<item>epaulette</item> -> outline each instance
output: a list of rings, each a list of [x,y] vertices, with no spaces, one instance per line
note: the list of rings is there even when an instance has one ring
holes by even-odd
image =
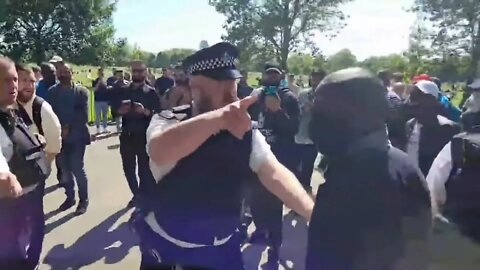
[[[192,107],[191,106],[190,104],[187,104],[178,106],[172,108],[172,110],[174,113],[177,112],[184,112]]]
[[[185,108],[184,110],[178,111],[175,110],[176,106],[175,108],[172,108],[172,110],[165,110],[159,113],[158,115],[162,118],[168,120],[175,120],[173,119],[180,121],[184,120],[188,115],[188,113],[184,111],[189,109],[189,107]]]

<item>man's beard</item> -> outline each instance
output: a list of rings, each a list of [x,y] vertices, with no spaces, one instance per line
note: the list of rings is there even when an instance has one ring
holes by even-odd
[[[71,83],[71,78],[69,77],[65,77],[59,76],[61,77],[58,77],[59,82],[62,84],[67,84]]]
[[[145,81],[145,78],[143,77],[132,77],[132,82],[135,83],[141,83]]]
[[[214,103],[211,98],[207,97],[202,97],[198,102],[194,102],[198,114],[209,112],[220,108],[214,106]],[[231,91],[225,91],[223,97],[223,102],[222,107],[234,102],[238,100],[238,97]]]
[[[28,93],[28,94],[22,91],[19,91],[17,95],[17,99],[22,103],[26,103],[30,101],[33,97],[33,93],[31,94]]]

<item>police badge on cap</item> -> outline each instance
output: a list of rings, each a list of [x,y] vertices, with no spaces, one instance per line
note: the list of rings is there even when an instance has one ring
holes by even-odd
[[[203,49],[188,57],[183,61],[183,65],[188,74],[193,76],[202,75],[217,80],[234,80],[242,77],[241,73],[236,67],[236,62],[238,61],[239,53],[238,49],[233,45],[227,42],[221,42],[210,47]]]

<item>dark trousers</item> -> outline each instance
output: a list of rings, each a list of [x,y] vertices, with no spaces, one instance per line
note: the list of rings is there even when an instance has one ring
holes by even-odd
[[[32,221],[30,240],[30,245],[27,251],[28,256],[28,260],[31,265],[37,265],[39,262],[44,240],[45,232],[45,220],[44,215],[43,200],[45,188],[45,184],[43,183],[32,193],[32,200],[34,201],[33,210],[31,214],[31,223]]]
[[[139,137],[138,135],[134,136],[123,134],[120,137],[120,151],[124,173],[131,192],[135,196],[144,194],[151,190],[154,186],[155,182],[149,167],[149,157],[146,151],[146,142],[145,135]],[[138,176],[139,182],[137,179],[137,163],[138,165]]]
[[[61,152],[59,155],[59,161],[62,173],[62,181],[65,185],[65,192],[67,199],[74,200],[75,198],[75,181],[78,189],[79,200],[83,202],[88,201],[88,182],[86,174],[84,167],[84,157],[86,149],[86,144],[63,144]]]
[[[43,208],[39,207],[38,190],[35,190],[16,199],[0,199],[0,269],[25,269],[27,270],[34,269],[38,263],[38,258],[40,254],[43,241],[44,223]],[[33,243],[30,239],[34,238],[33,234],[41,235],[41,239],[36,239]]]
[[[298,157],[296,158],[298,163],[296,167],[295,174],[297,178],[306,191],[311,191],[311,180],[313,172],[314,166],[315,161],[317,156],[317,151],[314,145],[306,144],[296,144],[297,153]]]
[[[62,184],[62,175],[60,159],[57,154],[56,160],[55,158],[55,163],[57,168],[57,172],[56,176],[59,183],[60,184]]]
[[[251,208],[252,216],[256,226],[257,230],[269,232],[273,248],[279,248],[282,242],[283,207],[283,203],[263,186],[258,180],[252,186],[252,201]],[[279,161],[281,163],[288,169],[293,172],[295,172],[295,168],[298,163],[297,160],[297,156],[295,152],[295,144],[276,144],[272,145],[272,151]]]

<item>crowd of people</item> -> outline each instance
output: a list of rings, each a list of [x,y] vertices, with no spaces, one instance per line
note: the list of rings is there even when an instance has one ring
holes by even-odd
[[[98,69],[98,78],[92,81],[96,116],[97,135],[107,132],[109,109],[116,123],[124,172],[132,196],[126,207],[135,209],[130,220],[133,231],[138,237],[142,256],[140,269],[214,269],[223,270],[245,269],[240,247],[247,242],[268,244],[268,260],[278,266],[281,262],[283,206],[290,208],[295,215],[309,223],[305,269],[351,270],[428,269],[428,244],[437,216],[447,220],[465,236],[480,242],[480,91],[480,79],[470,81],[467,88],[471,94],[462,110],[454,106],[441,89],[442,81],[423,73],[406,82],[403,74],[382,71],[376,77],[364,69],[352,68],[328,74],[319,68],[310,74],[308,88],[299,87],[279,65],[266,63],[259,89],[248,86],[248,73],[237,69],[238,49],[229,43],[220,43],[199,51],[183,60],[181,65],[161,70],[163,75],[157,80],[142,61],[131,61],[131,78],[126,78],[123,70],[115,70],[112,77],[106,78],[104,69]],[[85,151],[91,140],[88,125],[88,92],[86,87],[73,83],[71,66],[56,56],[36,70],[3,57],[0,61],[0,269],[37,269],[45,233],[43,202],[46,180],[51,172],[51,163],[56,162],[58,185],[65,189],[65,200],[57,210],[64,211],[76,206],[75,215],[82,215],[89,209],[88,178],[84,165]],[[312,189],[311,180],[318,153],[322,156],[319,168],[326,181],[316,190]],[[250,236],[246,230],[253,221],[256,229]],[[74,187],[78,188],[78,205]]]

